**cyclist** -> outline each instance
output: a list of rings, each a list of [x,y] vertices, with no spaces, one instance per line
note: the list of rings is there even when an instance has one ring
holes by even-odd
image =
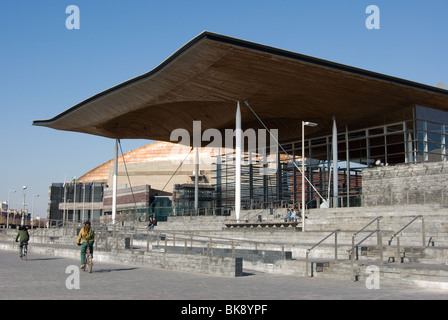
[[[93,253],[94,235],[94,231],[89,221],[86,221],[83,228],[80,231],[78,236],[77,245],[82,247],[81,248],[81,269],[84,270],[85,268],[85,256],[87,248],[88,246],[93,259]]]
[[[20,248],[19,246],[20,253],[20,257],[22,257],[22,249],[24,244],[28,243],[29,237],[29,235],[27,227],[20,225],[18,231],[15,241],[15,242],[19,242],[18,240],[20,236]]]

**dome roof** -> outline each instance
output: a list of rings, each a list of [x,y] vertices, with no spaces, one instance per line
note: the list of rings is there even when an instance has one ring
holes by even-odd
[[[193,160],[194,154],[193,152],[189,154],[191,148],[187,146],[181,146],[180,144],[162,141],[158,141],[138,148],[118,156],[118,165],[123,164],[123,157],[126,164],[137,163],[141,163],[155,161],[174,161],[179,160],[179,163],[187,158],[187,154],[189,159]],[[77,182],[107,182],[109,177],[110,169],[113,164],[114,160],[111,159],[92,170],[84,174],[84,175],[77,179]],[[213,156],[213,149],[209,148],[201,148],[200,155],[201,159],[208,158]]]

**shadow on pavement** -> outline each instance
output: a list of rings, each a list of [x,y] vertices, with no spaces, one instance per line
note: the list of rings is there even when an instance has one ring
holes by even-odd
[[[53,258],[27,258],[27,261],[40,261],[55,260],[64,259],[62,258],[55,257]]]
[[[95,265],[94,267],[92,273],[104,273],[108,272],[125,271],[129,271],[138,269],[140,268],[134,267],[125,268],[109,269],[103,269],[95,270]]]

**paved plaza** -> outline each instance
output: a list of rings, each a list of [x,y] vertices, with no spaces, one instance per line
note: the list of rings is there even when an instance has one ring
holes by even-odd
[[[73,288],[75,273],[72,266],[78,266],[78,261],[61,257],[30,254],[28,261],[20,260],[17,253],[12,251],[0,251],[0,299],[36,299],[40,300],[65,299],[89,299],[188,300],[334,300],[440,300],[448,299],[448,291],[442,290],[383,285],[378,289],[367,289],[365,284],[342,281],[326,280],[315,278],[310,279],[295,277],[246,272],[243,277],[234,278],[205,275],[106,263],[96,263],[92,274],[79,271],[79,289]]]

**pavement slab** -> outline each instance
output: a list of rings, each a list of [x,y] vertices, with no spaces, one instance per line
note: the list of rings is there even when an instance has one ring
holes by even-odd
[[[92,274],[78,270],[79,260],[47,255],[30,254],[27,261],[21,261],[16,251],[0,250],[0,300],[20,300],[24,299],[41,300],[81,300],[85,299],[108,300],[183,300],[187,301],[202,300],[240,301],[257,300],[261,301],[290,300],[448,300],[448,290],[417,288],[401,286],[380,285],[380,289],[368,289],[365,283],[301,277],[246,271],[242,277],[227,277],[207,275],[128,265],[96,262]],[[79,284],[79,289],[73,288],[75,283]],[[77,283],[75,277],[79,271],[79,278]]]

